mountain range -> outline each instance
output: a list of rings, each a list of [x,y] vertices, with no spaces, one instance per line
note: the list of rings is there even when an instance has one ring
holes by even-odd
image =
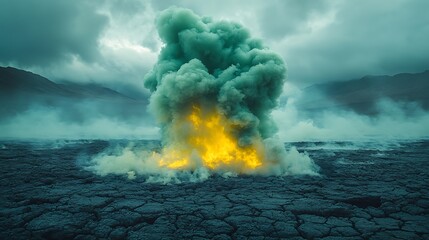
[[[18,114],[22,112],[30,110],[34,107],[40,107],[49,108],[61,111],[66,120],[75,121],[85,121],[82,115],[89,116],[106,116],[116,118],[123,120],[131,120],[135,118],[139,118],[147,115],[146,108],[148,102],[148,98],[142,98],[136,99],[106,87],[94,84],[60,83],[56,83],[42,76],[26,71],[10,67],[0,67],[0,99],[1,103],[0,112],[0,119],[10,117]]]
[[[57,83],[34,73],[10,67],[0,67],[0,119],[9,117],[30,109],[35,106],[41,106],[59,109],[63,112],[62,116],[71,121],[84,121],[83,115],[88,115],[87,111],[92,111],[92,116],[104,115],[123,120],[138,120],[148,116],[146,109],[148,102],[148,96],[136,99],[125,94],[100,85],[93,84]],[[331,109],[345,109],[352,110],[360,114],[372,115],[377,114],[377,102],[382,99],[390,99],[394,101],[416,103],[424,109],[429,110],[429,70],[421,73],[402,73],[392,76],[368,76],[358,79],[343,81],[338,81],[318,84],[302,89],[303,95],[296,104],[299,110],[310,112],[316,112]]]
[[[338,81],[312,85],[302,90],[304,97],[299,100],[297,104],[298,108],[307,111],[316,111],[330,109],[347,109],[352,110],[360,114],[369,115],[374,115],[378,113],[377,104],[380,100],[387,99],[391,100],[395,102],[412,103],[417,104],[425,110],[429,110],[429,70],[419,73],[402,73],[391,76],[386,75],[380,76],[368,76],[358,79],[343,81]]]

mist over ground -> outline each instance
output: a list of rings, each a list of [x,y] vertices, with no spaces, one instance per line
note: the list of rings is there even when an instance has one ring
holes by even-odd
[[[272,113],[279,129],[278,137],[283,141],[351,140],[374,138],[381,140],[408,139],[425,138],[429,136],[428,117],[428,98],[426,94],[429,76],[427,72],[412,74],[402,74],[395,76],[381,76],[377,86],[365,84],[374,77],[316,85],[300,89],[292,83],[286,81],[278,106]],[[160,139],[160,133],[153,116],[147,112],[148,96],[143,94],[138,98],[129,96],[99,85],[78,84],[74,83],[58,84],[40,76],[16,69],[0,68],[0,99],[2,103],[0,110],[0,138],[37,139],[54,139],[59,138],[80,139],[84,138],[99,139],[116,139],[120,138],[139,139]]]
[[[148,101],[144,94],[138,98],[127,96],[111,89],[95,84],[55,83],[39,75],[13,68],[0,68],[0,99],[2,103],[0,110],[0,137],[4,138],[33,139],[54,139],[58,138],[73,139],[109,139],[122,138],[157,139],[157,128],[154,124],[153,119],[146,111]]]
[[[288,141],[365,140],[365,139],[388,140],[429,138],[429,128],[426,123],[429,118],[429,99],[427,93],[429,86],[429,70],[421,73],[409,74],[404,73],[391,76],[366,76],[359,79],[312,85],[306,88],[300,89],[292,84],[286,84],[281,99],[281,106],[273,112],[274,118],[280,127],[280,138]]]

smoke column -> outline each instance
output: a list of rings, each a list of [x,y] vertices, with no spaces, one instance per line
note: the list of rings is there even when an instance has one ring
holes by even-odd
[[[292,174],[315,174],[317,168],[308,156],[300,153],[294,148],[286,151],[285,146],[274,137],[277,129],[270,115],[271,111],[277,106],[277,100],[282,92],[286,71],[285,65],[281,57],[264,46],[261,41],[251,38],[249,32],[239,24],[225,21],[214,21],[210,18],[198,16],[188,9],[173,8],[162,11],[155,22],[161,39],[164,43],[157,62],[153,68],[144,78],[144,84],[151,92],[149,108],[156,118],[161,127],[162,141],[162,151],[147,153],[133,153],[133,149],[127,148],[115,156],[101,155],[95,158],[92,170],[102,175],[110,173],[128,173],[133,172],[151,175],[164,173],[170,176],[176,172],[202,173],[206,176],[208,172],[243,174],[281,175]]]
[[[144,84],[152,93],[149,107],[161,125],[163,144],[165,148],[161,161],[165,161],[167,166],[192,167],[201,164],[213,169],[233,169],[240,172],[268,172],[270,168],[279,163],[283,146],[273,145],[271,137],[278,131],[270,115],[273,108],[277,106],[277,100],[281,93],[286,71],[283,60],[276,54],[263,46],[261,41],[251,38],[249,32],[239,24],[223,21],[214,21],[209,18],[196,16],[190,9],[171,8],[162,12],[157,19],[156,23],[160,38],[165,44],[152,71],[145,76]]]

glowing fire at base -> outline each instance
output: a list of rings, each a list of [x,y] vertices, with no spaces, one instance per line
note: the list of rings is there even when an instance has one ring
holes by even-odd
[[[262,144],[258,143],[244,147],[239,146],[237,139],[231,134],[232,126],[225,117],[216,110],[209,113],[203,113],[199,107],[193,106],[190,114],[184,119],[177,121],[170,130],[176,139],[179,138],[179,143],[167,146],[163,149],[161,154],[154,154],[154,156],[159,162],[159,166],[175,169],[195,169],[199,164],[212,170],[216,169],[231,170],[239,172],[250,172],[262,166]]]

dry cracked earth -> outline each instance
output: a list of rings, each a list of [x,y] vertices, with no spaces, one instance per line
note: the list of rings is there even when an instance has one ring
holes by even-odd
[[[293,176],[281,177],[243,176],[224,178],[215,175],[203,182],[165,185],[145,182],[144,176],[131,181],[122,176],[97,176],[83,169],[76,159],[83,155],[96,154],[111,144],[104,141],[71,141],[60,146],[8,141],[0,143],[0,239],[429,239],[429,141],[406,142],[382,149],[375,147],[351,147],[340,142],[329,147],[324,143],[295,143],[300,151],[306,151],[320,167],[320,176]]]

